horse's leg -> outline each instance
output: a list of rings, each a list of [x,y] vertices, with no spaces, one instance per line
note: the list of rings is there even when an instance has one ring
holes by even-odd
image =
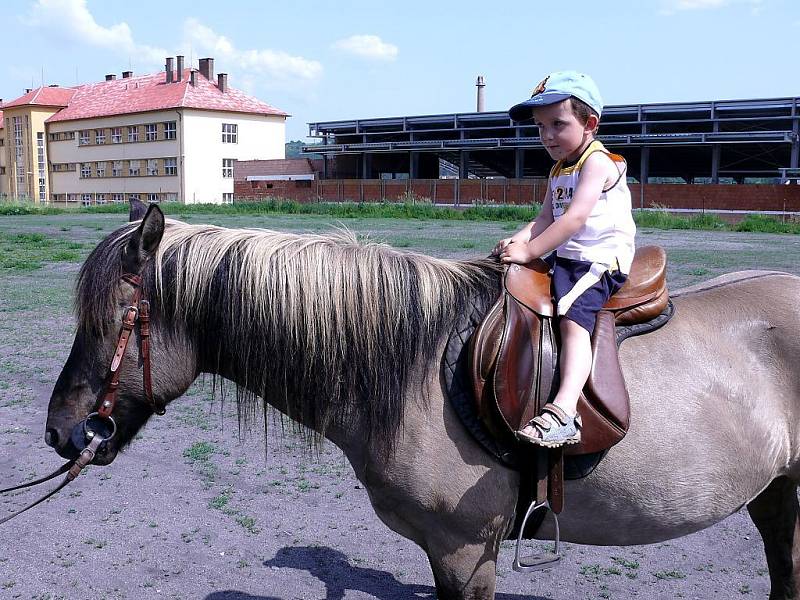
[[[800,512],[797,495],[797,483],[786,477],[778,477],[769,486],[747,505],[748,511],[762,537],[765,549],[771,584],[770,600],[798,599],[798,582],[800,582]]]

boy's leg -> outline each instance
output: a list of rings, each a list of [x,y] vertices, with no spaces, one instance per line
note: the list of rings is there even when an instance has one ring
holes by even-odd
[[[561,445],[556,440],[562,438],[559,429],[576,418],[578,401],[582,390],[590,374],[592,361],[591,337],[588,330],[569,318],[561,317],[559,325],[561,336],[560,373],[560,384],[558,392],[552,402],[565,413],[557,418],[549,411],[545,410],[542,414],[520,430],[517,436],[535,444],[544,437],[548,445],[554,444]],[[570,424],[564,442],[576,436],[574,426]],[[556,439],[544,435],[544,428],[552,432]],[[566,418],[566,422],[562,423],[558,421]],[[540,420],[540,426],[535,425]]]
[[[577,404],[582,390],[591,372],[592,358],[591,339],[589,331],[571,319],[562,317],[559,324],[562,341],[560,363],[560,387],[553,402],[565,411],[571,418],[577,413]]]

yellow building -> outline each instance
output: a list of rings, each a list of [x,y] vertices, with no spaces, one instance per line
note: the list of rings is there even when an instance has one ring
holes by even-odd
[[[23,96],[3,105],[4,139],[3,153],[5,160],[5,174],[0,176],[2,180],[0,187],[3,192],[12,197],[38,200],[43,203],[47,202],[49,197],[49,177],[46,126],[46,120],[68,105],[69,100],[76,90],[70,88],[61,88],[52,86],[28,90]]]

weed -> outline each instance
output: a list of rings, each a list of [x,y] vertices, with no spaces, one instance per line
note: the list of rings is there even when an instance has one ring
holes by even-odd
[[[84,544],[91,546],[97,549],[102,549],[106,544],[106,540],[98,540],[91,538],[84,540]]]
[[[211,500],[209,502],[209,507],[214,509],[221,510],[226,507],[230,499],[232,491],[231,488],[226,488],[225,490]]]
[[[217,448],[214,444],[207,442],[197,442],[183,451],[183,456],[193,462],[204,461],[208,461],[212,455],[218,452]]]
[[[656,578],[662,580],[668,580],[685,579],[687,575],[677,570],[665,570],[663,571],[659,571],[652,573]]]
[[[255,534],[259,533],[259,529],[255,527],[256,522],[254,518],[246,515],[241,515],[236,518],[236,522],[244,528],[251,534]]]
[[[740,594],[748,594],[752,591],[749,585],[747,584],[742,584],[739,588],[739,590],[738,590]]]

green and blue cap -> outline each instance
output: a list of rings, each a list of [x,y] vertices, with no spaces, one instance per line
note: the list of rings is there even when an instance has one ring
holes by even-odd
[[[574,96],[588,105],[600,116],[603,108],[603,104],[598,87],[588,75],[574,71],[559,71],[551,74],[542,81],[534,90],[531,98],[513,106],[509,111],[510,118],[514,121],[524,121],[533,117],[532,112],[535,107],[550,105]]]

